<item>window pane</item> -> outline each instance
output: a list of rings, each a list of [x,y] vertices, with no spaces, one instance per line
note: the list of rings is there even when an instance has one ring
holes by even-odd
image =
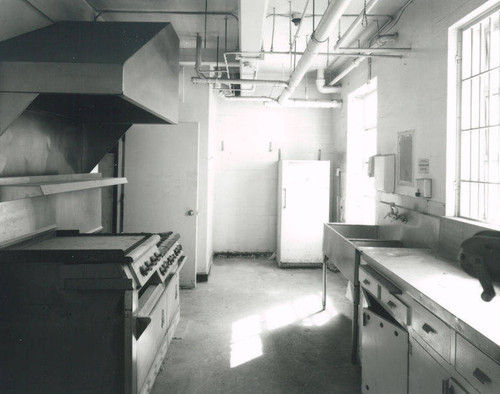
[[[470,121],[471,99],[471,81],[467,79],[462,85],[462,107],[461,111],[462,125],[462,129],[470,129]]]
[[[479,208],[479,187],[477,183],[471,183],[470,186],[470,217],[474,219],[479,219],[479,214],[478,216]]]
[[[471,38],[472,30],[468,29],[463,32],[462,37],[462,79],[470,77],[471,73]]]
[[[479,73],[480,69],[480,49],[481,45],[480,36],[480,25],[476,25],[472,27],[472,75],[476,75]]]
[[[479,127],[479,113],[480,91],[480,77],[476,77],[472,79],[472,90],[471,101],[472,99],[471,106],[471,128],[475,128]]]
[[[460,216],[466,217],[470,217],[470,184],[467,182],[461,182],[460,199]]]
[[[471,130],[471,143],[470,147],[471,151],[471,180],[475,181],[479,180],[479,130]]]
[[[485,184],[479,184],[478,212],[478,216],[479,220],[486,220],[485,209],[486,201]]]
[[[490,56],[490,22],[489,18],[481,22],[481,72],[488,70],[490,62],[489,60]]]
[[[490,125],[499,125],[499,114],[500,110],[499,95],[499,76],[500,70],[495,70],[490,73],[490,98],[489,115]]]
[[[498,67],[500,64],[500,55],[499,57],[500,49],[500,41],[499,18],[499,13],[495,12],[491,17],[491,35],[490,58],[490,68]]]
[[[459,166],[460,195],[457,203],[460,216],[491,223],[500,224],[500,13],[498,9],[462,32],[462,53],[460,97],[461,103]]]
[[[489,72],[481,77],[480,105],[480,126],[483,127],[489,125]]]
[[[480,129],[479,132],[479,180],[484,182],[488,180],[488,158],[487,135],[487,129]]]
[[[491,128],[489,132],[489,182],[500,182],[500,153],[499,128]]]
[[[470,137],[471,131],[463,131],[461,139],[461,180],[470,180]]]
[[[487,207],[488,219],[489,223],[500,224],[500,210],[498,206],[500,199],[500,185],[489,185],[488,192],[488,203]]]

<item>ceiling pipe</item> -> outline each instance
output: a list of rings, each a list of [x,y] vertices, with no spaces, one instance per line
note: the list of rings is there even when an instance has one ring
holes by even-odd
[[[224,94],[221,94],[218,96],[226,101],[235,102],[256,102],[267,103],[276,102],[276,100],[270,97],[262,96],[228,96]]]
[[[342,108],[342,100],[317,100],[293,99],[289,99],[283,104],[276,102],[265,102],[264,105],[267,106],[280,106],[284,107],[305,108],[315,108],[334,109],[338,109]]]
[[[359,66],[359,64],[366,58],[357,58],[353,60],[351,64],[331,80],[328,85],[331,86],[336,84],[353,70]]]
[[[295,70],[292,74],[289,81],[289,85],[283,92],[278,99],[279,104],[285,103],[291,96],[310,67],[320,49],[321,44],[332,34],[333,30],[338,23],[343,13],[347,8],[351,1],[352,0],[338,0],[330,3],[316,29],[312,35],[309,41],[304,54],[300,59]]]
[[[400,58],[405,54],[411,51],[411,48],[377,48],[374,47],[370,48],[342,48],[338,51],[328,52],[318,52],[315,56],[343,56],[347,57],[354,56],[383,57],[395,57]],[[304,52],[296,51],[288,52],[290,51],[262,51],[254,52],[246,51],[244,52],[240,51],[226,52],[223,55],[241,55],[240,59],[248,57],[252,59],[264,60],[265,56],[270,55],[296,55],[300,56],[304,54]]]
[[[329,86],[335,85],[353,70],[359,66],[361,62],[363,62],[367,57],[360,57],[353,60],[351,64],[343,70],[328,83]],[[376,41],[374,48],[371,48],[374,52],[382,48],[376,48],[382,45],[391,40],[396,40],[398,36],[396,32],[395,34],[385,36],[384,41]],[[399,48],[399,50],[409,50],[412,48]]]
[[[93,21],[97,21],[97,19],[105,14],[143,14],[174,15],[178,15],[211,16],[228,16],[233,17],[238,22],[238,16],[232,12],[220,11],[177,11],[155,10],[130,10],[108,9],[96,9],[96,14]]]
[[[270,80],[248,79],[229,79],[210,77],[201,78],[199,77],[192,77],[191,80],[194,84],[213,84],[217,83],[234,84],[248,84],[265,85],[269,85],[277,87],[287,87],[288,85],[287,81],[277,80]]]
[[[392,19],[382,26],[376,33],[374,37],[370,40],[370,44],[375,38],[375,43],[372,49],[375,51],[381,46],[390,41],[395,41],[398,37],[398,33],[389,34],[385,34],[381,35],[381,33],[391,29],[397,24],[402,15],[406,9],[414,0],[407,0],[397,13],[398,15],[394,21]],[[361,63],[366,58],[355,58],[351,64],[333,79],[329,83],[330,86],[334,85],[347,75]]]
[[[326,85],[325,87],[326,82],[324,76],[324,70],[320,68],[317,70],[316,87],[319,93],[325,94],[340,93],[342,89],[341,87],[330,86]]]
[[[339,39],[336,43],[334,47],[334,52],[338,50],[342,45],[347,46],[351,45],[357,38],[353,36],[355,32],[359,27],[366,19],[367,13],[377,4],[379,0],[371,0],[363,9],[352,23],[344,34]],[[328,68],[332,69],[333,65],[339,60],[339,57],[333,57],[332,61],[329,63]],[[394,20],[391,15],[388,21],[383,24],[386,26]],[[328,84],[331,85],[331,83]]]
[[[356,18],[352,23],[347,30],[337,42],[334,47],[334,50],[338,50],[344,42],[350,38],[353,34],[356,28],[363,23],[364,18],[366,18],[366,14],[370,12],[378,2],[380,0],[371,0],[364,8],[360,14]]]

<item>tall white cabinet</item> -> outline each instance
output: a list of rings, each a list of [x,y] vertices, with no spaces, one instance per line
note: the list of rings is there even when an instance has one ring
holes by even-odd
[[[323,259],[322,248],[323,224],[329,220],[330,161],[283,160],[279,162],[278,209],[277,263],[280,267],[303,266],[308,266],[321,264]]]

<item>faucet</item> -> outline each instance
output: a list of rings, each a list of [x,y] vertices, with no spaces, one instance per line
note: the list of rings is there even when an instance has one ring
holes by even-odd
[[[390,205],[390,212],[387,213],[384,217],[384,219],[388,217],[391,218],[392,221],[396,220],[397,221],[401,221],[402,223],[406,224],[408,220],[405,214],[399,214],[398,208],[396,206],[394,202],[393,201]]]

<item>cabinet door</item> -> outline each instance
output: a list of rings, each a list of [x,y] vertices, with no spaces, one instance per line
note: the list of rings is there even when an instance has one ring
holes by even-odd
[[[420,394],[424,393],[429,394],[442,394],[446,392],[444,388],[449,375],[445,369],[415,340],[411,337],[411,350],[409,358],[409,394]]]
[[[368,309],[363,309],[363,323],[361,339],[362,383],[362,393],[371,394],[375,393],[384,394],[399,394],[407,392],[408,378],[408,333],[395,324],[388,321]]]
[[[472,388],[467,390],[440,365],[412,336],[410,339],[411,349],[409,359],[409,394],[480,394]]]

